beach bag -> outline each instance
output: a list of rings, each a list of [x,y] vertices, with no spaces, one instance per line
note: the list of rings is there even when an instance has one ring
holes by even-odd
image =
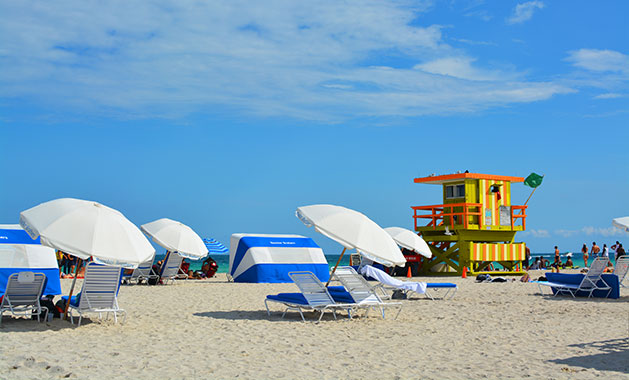
[[[56,318],[60,318],[60,313],[59,311],[53,302],[51,298],[44,298],[40,299],[40,304],[42,308],[45,307],[48,309],[48,313],[52,315]]]
[[[401,290],[397,289],[399,290],[394,290],[391,297],[393,299],[407,299],[407,297],[406,293]]]

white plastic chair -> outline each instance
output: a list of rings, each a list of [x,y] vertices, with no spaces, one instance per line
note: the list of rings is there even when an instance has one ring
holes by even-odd
[[[601,277],[608,264],[609,259],[606,257],[597,257],[592,263],[588,271],[583,278],[580,285],[554,282],[542,281],[537,282],[540,291],[543,295],[542,285],[551,287],[551,288],[555,289],[554,297],[561,293],[568,293],[575,297],[577,292],[581,291],[589,293],[587,298],[590,298],[595,290],[608,290],[607,297],[612,289]],[[597,285],[600,280],[605,284],[601,286]]]
[[[99,319],[102,319],[102,313],[106,313],[107,318],[110,312],[114,314],[114,322],[117,323],[118,312],[124,314],[123,324],[126,319],[126,312],[118,306],[117,294],[120,287],[121,279],[121,267],[109,266],[93,263],[89,263],[86,267],[84,280],[81,291],[72,301],[68,311],[72,324],[74,319],[73,310],[79,314],[78,326],[80,326],[82,319],[84,313],[90,312],[99,314]],[[67,297],[63,297],[67,303]]]
[[[353,309],[362,308],[366,310],[366,316],[371,308],[379,308],[383,319],[385,318],[385,307],[397,306],[398,310],[395,319],[398,317],[402,307],[402,303],[398,302],[384,302],[377,294],[371,285],[365,280],[363,276],[357,273],[354,268],[347,266],[349,267],[340,267],[336,269],[334,276],[344,287],[354,300]]]
[[[282,319],[289,310],[297,310],[300,314],[301,318],[305,322],[303,310],[311,310],[321,312],[317,322],[321,320],[325,312],[329,310],[333,313],[334,319],[336,319],[336,309],[348,309],[352,305],[336,303],[326,288],[312,272],[304,271],[298,271],[296,272],[290,272],[289,276],[298,287],[302,293],[281,293],[277,295],[269,295],[265,300],[265,305],[267,310],[267,314],[270,315],[269,302],[281,303],[287,307],[282,315]]]
[[[140,264],[133,272],[130,279],[131,280],[135,279],[139,285],[142,281],[146,281],[147,285],[150,279],[155,279],[159,278],[159,275],[155,274],[152,269],[153,262],[154,256],[148,260]]]
[[[46,307],[42,307],[40,303],[46,277],[43,273],[36,273],[28,271],[16,273],[9,276],[4,296],[0,305],[0,325],[2,321],[2,315],[6,310],[15,316],[20,316],[31,317],[36,314],[39,322],[41,321],[40,317],[42,310],[46,311],[44,320],[46,319],[49,311]]]
[[[619,285],[623,287],[629,287],[629,286],[623,284],[623,282],[626,278],[629,271],[629,255],[623,255],[616,260],[616,264],[613,273],[618,276]]]
[[[173,282],[178,277],[183,259],[177,252],[170,252],[162,265],[160,272],[160,277],[165,285],[169,281]]]

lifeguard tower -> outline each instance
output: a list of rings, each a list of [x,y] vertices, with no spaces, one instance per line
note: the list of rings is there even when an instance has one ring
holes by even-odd
[[[475,275],[482,273],[523,274],[522,263],[526,254],[525,244],[514,242],[516,231],[525,231],[526,213],[526,206],[511,204],[511,183],[523,182],[525,178],[473,173],[466,172],[446,175],[434,175],[414,179],[415,183],[442,185],[443,197],[443,204],[412,207],[415,229],[429,245],[433,254],[431,259],[421,258],[419,270],[421,274],[442,274],[461,275],[464,267],[468,267],[468,273]],[[498,262],[506,271],[497,271],[491,267]]]

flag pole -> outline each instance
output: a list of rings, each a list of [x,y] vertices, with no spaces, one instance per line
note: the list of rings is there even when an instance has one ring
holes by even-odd
[[[524,204],[524,206],[526,206],[528,202],[531,198],[534,193],[539,186],[535,187],[530,195]],[[542,175],[542,179],[543,179],[545,175]]]

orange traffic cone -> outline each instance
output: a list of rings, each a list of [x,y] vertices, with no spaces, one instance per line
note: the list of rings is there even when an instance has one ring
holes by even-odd
[[[411,278],[412,277],[411,266],[409,265],[407,273],[407,278]]]
[[[464,266],[462,272],[462,278],[467,278],[467,268],[468,267]]]

